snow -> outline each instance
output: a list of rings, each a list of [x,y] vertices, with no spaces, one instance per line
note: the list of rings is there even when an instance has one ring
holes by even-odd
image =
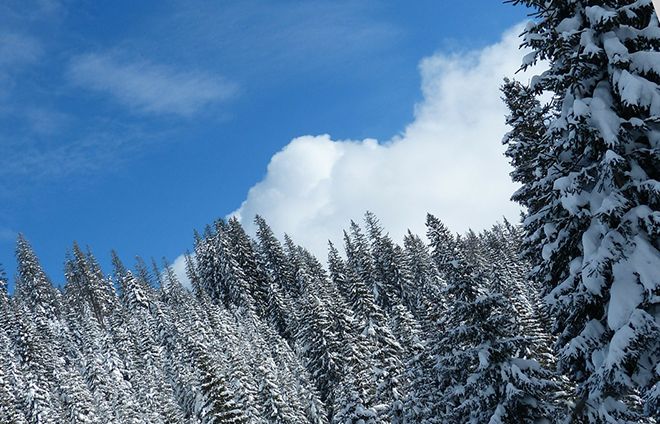
[[[554,234],[556,233],[556,225],[552,223],[545,223],[543,227],[544,234],[548,237],[550,237]]]
[[[594,41],[593,37],[594,31],[590,29],[585,29],[581,35],[581,39],[580,43],[583,49],[582,52],[585,55],[590,56],[595,56],[601,53],[604,50],[598,46]]]
[[[536,62],[536,53],[534,52],[530,52],[523,57],[522,62],[522,66],[524,67],[532,65]]]
[[[603,46],[610,62],[616,64],[622,62],[626,62],[630,59],[627,48],[623,45],[618,37],[614,33],[610,32],[610,33],[603,35]]]
[[[660,75],[660,52],[642,51],[636,52],[630,54],[632,65],[634,69],[641,73],[655,73],[656,75]]]
[[[605,142],[610,146],[615,146],[618,140],[618,136],[621,120],[614,111],[612,106],[613,100],[611,94],[611,89],[608,82],[603,81],[599,83],[594,91],[593,98],[590,105],[592,119],[592,123],[599,131]]]
[[[573,115],[577,117],[585,117],[589,116],[589,108],[587,104],[581,99],[575,99],[573,105]]]
[[[564,19],[557,25],[556,30],[559,33],[573,33],[578,31],[582,25],[582,21],[580,15],[575,15]]]
[[[617,330],[627,323],[633,311],[642,301],[643,287],[635,281],[635,278],[628,268],[628,264],[619,262],[613,266],[614,281],[610,290],[610,299],[607,318],[608,325],[612,330]]]
[[[490,362],[490,352],[488,348],[484,348],[486,349],[483,349],[478,352],[479,366],[480,369],[484,369],[488,367]]]
[[[573,259],[569,264],[569,274],[572,275],[577,275],[581,269],[582,267],[583,258],[582,256],[578,256]]]
[[[564,209],[575,215],[579,214],[580,207],[584,206],[588,202],[588,198],[581,193],[577,192],[573,187],[578,173],[572,172],[567,176],[556,179],[553,186],[553,189],[561,193],[561,203]]]
[[[616,18],[616,12],[607,10],[600,6],[590,6],[585,8],[585,14],[588,20],[593,26],[597,26],[612,19]]]
[[[638,275],[640,283],[643,285],[649,295],[657,291],[660,284],[660,252],[651,245],[649,241],[637,234],[633,239],[634,247],[633,251],[629,255],[629,260],[615,265],[613,271],[615,275],[620,272],[625,272]],[[656,293],[655,298],[648,299],[652,302],[660,302],[660,297]]]
[[[613,73],[613,80],[620,94],[622,102],[627,105],[648,108],[652,115],[660,115],[660,87],[656,84],[640,76],[632,74],[626,70],[621,71],[617,71]]]
[[[582,244],[584,259],[584,263],[581,276],[584,287],[591,293],[598,296],[603,295],[603,290],[606,284],[605,277],[602,271],[605,262],[610,259],[612,254],[610,249],[612,244],[612,240],[616,238],[617,233],[611,232],[604,239],[603,234],[604,227],[597,218],[593,218],[590,227],[582,234]]]
[[[636,353],[634,347],[641,337],[642,338],[647,334],[652,334],[653,331],[657,332],[657,325],[652,317],[644,311],[640,309],[634,309],[630,316],[628,324],[622,327],[615,333],[610,342],[607,359],[605,366],[605,370],[613,370],[625,366],[631,356]],[[644,367],[640,367],[637,374],[634,376],[636,381],[640,382],[643,386],[653,379],[653,371]],[[618,381],[625,384],[632,385],[631,380],[626,373],[615,372]]]
[[[572,339],[561,351],[561,356],[566,357],[580,357],[582,352],[589,352],[594,350],[593,346],[601,344],[598,342],[602,337],[605,332],[605,329],[599,320],[593,319],[586,323],[583,329],[578,336]]]

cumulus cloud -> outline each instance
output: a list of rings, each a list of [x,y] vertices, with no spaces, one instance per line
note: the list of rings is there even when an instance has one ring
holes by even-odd
[[[415,108],[414,120],[401,134],[383,143],[373,140],[333,140],[330,135],[304,136],[294,139],[270,160],[265,178],[252,187],[239,209],[234,212],[250,232],[254,231],[253,220],[256,213],[264,216],[277,234],[288,233],[298,242],[324,259],[328,240],[341,240],[341,229],[346,227],[351,219],[361,220],[366,209],[375,212],[392,236],[400,241],[407,229],[424,234],[425,213],[430,212],[441,218],[452,230],[460,232],[487,228],[504,216],[516,221],[521,209],[509,200],[516,187],[509,179],[510,168],[500,141],[506,131],[505,122],[506,109],[502,102],[499,90],[503,77],[513,75],[519,67],[522,54],[519,50],[521,26],[517,26],[505,32],[500,41],[481,50],[450,54],[440,53],[422,60],[420,65],[423,99]]]
[[[442,219],[453,231],[463,232],[471,228],[476,231],[487,228],[504,217],[516,222],[522,209],[509,199],[517,187],[509,178],[510,169],[501,140],[506,131],[505,120],[506,111],[499,88],[505,76],[512,76],[518,70],[523,53],[518,48],[522,24],[505,32],[500,41],[481,50],[450,54],[439,53],[420,61],[423,99],[415,108],[414,119],[401,134],[381,143],[374,139],[356,140],[333,140],[330,135],[302,136],[294,139],[272,157],[264,178],[250,189],[243,204],[230,215],[237,216],[250,233],[255,233],[253,219],[256,214],[262,215],[277,234],[288,233],[298,243],[308,248],[321,259],[326,259],[327,240],[341,243],[343,230],[351,220],[361,221],[366,210],[374,212],[395,240],[400,241],[408,229],[419,234],[425,234],[425,214],[430,212]],[[175,262],[182,279],[186,282],[182,257]],[[518,74],[516,78],[526,80],[527,76]]]
[[[123,104],[139,112],[155,114],[172,114],[184,116],[190,116],[208,104],[226,100],[236,94],[237,86],[219,76],[197,71],[182,71],[146,61],[129,61],[120,59],[112,54],[97,54],[77,55],[70,63],[68,71],[69,78],[79,86],[110,95]]]

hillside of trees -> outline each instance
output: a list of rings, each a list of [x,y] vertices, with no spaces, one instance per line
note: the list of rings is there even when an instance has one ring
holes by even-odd
[[[187,255],[187,274],[192,287],[184,287],[166,260],[147,264],[139,258],[129,267],[112,251],[114,270],[106,275],[91,251],[74,244],[65,259],[66,282],[62,290],[53,286],[26,238],[19,236],[16,252],[18,266],[14,293],[8,294],[6,277],[0,278],[0,423],[308,423],[365,424],[388,423],[658,423],[660,412],[660,27],[651,0],[512,0],[534,12],[521,41],[531,52],[523,58],[523,70],[543,61],[545,70],[526,83],[506,79],[501,89],[511,131],[503,138],[519,189],[512,195],[526,210],[519,225],[504,221],[480,233],[454,234],[435,216],[428,214],[425,235],[408,234],[399,245],[371,212],[346,228],[342,247],[329,244],[327,258],[317,258],[285,234],[281,240],[258,215],[256,237],[248,236],[238,219],[218,220],[194,237],[194,250]]]
[[[9,298],[3,281],[0,315],[2,320],[0,392],[1,422],[160,423],[262,422],[267,423],[383,422],[488,421],[489,417],[550,417],[562,406],[565,383],[549,371],[554,363],[546,311],[540,300],[538,288],[526,281],[527,264],[517,258],[521,230],[507,222],[481,234],[452,235],[436,217],[427,216],[429,247],[418,235],[408,234],[402,247],[395,244],[380,226],[375,216],[367,213],[363,228],[353,222],[345,234],[345,258],[330,244],[327,272],[319,260],[287,237],[282,245],[262,218],[257,217],[258,237],[252,241],[237,220],[218,221],[198,236],[187,266],[193,290],[183,287],[170,267],[149,269],[140,258],[131,272],[115,254],[113,276],[104,276],[93,254],[74,245],[65,263],[67,281],[62,293],[53,287],[27,241],[20,237],[17,249],[19,264],[15,294]]]

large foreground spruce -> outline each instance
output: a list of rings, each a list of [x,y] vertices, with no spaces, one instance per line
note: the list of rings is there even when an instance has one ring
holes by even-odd
[[[660,28],[650,0],[586,1],[526,1],[513,1],[536,10],[534,22],[525,29],[524,45],[533,50],[525,59],[524,68],[542,60],[549,62],[549,69],[532,79],[530,88],[508,82],[503,90],[512,115],[508,119],[514,130],[505,139],[515,169],[513,177],[524,185],[513,197],[529,209],[524,223],[526,252],[533,265],[533,277],[543,283],[555,319],[559,371],[571,378],[577,387],[573,418],[594,422],[634,422],[659,416],[660,338],[660,93]],[[554,95],[551,104],[544,109],[533,97],[544,91]]]

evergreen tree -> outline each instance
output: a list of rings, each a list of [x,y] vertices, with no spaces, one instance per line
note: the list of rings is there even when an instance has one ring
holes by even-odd
[[[342,370],[342,360],[338,336],[334,334],[331,319],[325,306],[314,295],[306,295],[302,304],[301,325],[296,337],[299,344],[301,353],[305,356],[308,370],[317,383],[322,400],[331,402],[335,391],[335,386],[340,379]]]
[[[22,400],[20,394],[24,392],[24,384],[16,348],[19,342],[25,338],[17,321],[17,315],[14,310],[13,299],[7,294],[7,282],[4,270],[0,266],[0,398],[0,416],[4,416],[10,422],[9,417],[15,417],[16,422],[25,422],[25,418],[20,406]]]
[[[56,423],[60,420],[57,401],[54,395],[54,373],[57,361],[49,347],[48,342],[38,330],[35,320],[36,316],[31,314],[26,305],[17,305],[16,314],[17,336],[17,352],[20,362],[20,368],[25,384],[24,388],[25,392],[22,407],[27,421],[31,423],[45,424]]]
[[[65,289],[67,293],[67,297],[80,307],[84,304],[89,305],[99,323],[104,326],[105,319],[111,312],[115,306],[116,300],[116,296],[111,283],[103,275],[98,264],[91,254],[85,255],[76,243],[73,244],[73,256],[68,258],[65,264],[65,275],[67,279],[67,283]]]
[[[330,243],[327,269],[309,252],[286,236],[284,249],[264,223],[259,244],[249,238],[235,220],[218,221],[195,240],[195,258],[188,258],[194,293],[187,292],[169,264],[154,268],[161,288],[152,287],[155,278],[139,258],[135,271],[127,269],[113,252],[114,278],[105,278],[95,257],[75,246],[64,265],[68,282],[63,296],[53,289],[26,241],[21,248],[18,279],[20,289],[13,297],[6,292],[6,278],[0,280],[0,421],[56,423],[176,423],[225,422],[341,423],[540,422],[572,415],[560,390],[572,387],[543,368],[557,363],[546,347],[551,338],[545,332],[545,310],[539,304],[541,286],[525,277],[529,262],[519,259],[520,229],[506,222],[482,233],[453,237],[439,220],[429,216],[430,250],[419,237],[407,234],[403,249],[393,243],[372,215],[367,215],[367,237],[355,223],[345,235],[346,262]],[[637,389],[624,400],[631,402],[631,415],[657,408],[657,389]],[[119,301],[115,298],[112,280],[121,288]],[[642,358],[644,367],[655,360],[651,355]]]
[[[351,302],[351,291],[350,282],[348,278],[348,272],[345,261],[340,257],[339,252],[330,240],[328,243],[328,268],[331,280],[344,300],[349,303]]]
[[[420,237],[409,232],[404,238],[404,246],[403,259],[410,275],[411,287],[404,295],[407,300],[406,304],[415,317],[421,321],[422,327],[429,331],[433,321],[437,321],[442,314],[445,304],[440,295],[443,284],[429,250]]]
[[[278,289],[282,291],[285,296],[291,296],[294,290],[295,284],[295,279],[294,270],[285,253],[281,244],[275,236],[272,230],[263,218],[257,215],[255,221],[257,228],[257,237],[259,241],[259,246],[260,252],[264,260],[265,267]]]
[[[371,255],[373,259],[373,280],[380,282],[378,292],[380,293],[378,298],[376,299],[381,307],[386,311],[390,311],[395,305],[405,300],[407,304],[411,302],[409,298],[409,294],[411,290],[411,278],[403,260],[403,254],[399,247],[395,246],[389,235],[383,234],[383,230],[377,218],[373,213],[367,212],[365,216],[365,220],[371,243]]]
[[[447,227],[437,218],[431,214],[427,214],[426,224],[427,228],[427,236],[430,242],[431,255],[438,270],[443,276],[445,272],[452,270],[451,264],[454,259],[458,245],[456,238],[451,233]]]
[[[202,423],[207,424],[220,424],[247,423],[243,411],[236,405],[232,396],[228,393],[225,379],[219,373],[217,369],[211,362],[203,352],[198,352],[199,371],[201,375],[201,379],[200,383],[202,402],[200,406],[199,415]]]
[[[486,291],[483,276],[459,254],[448,274],[447,298],[451,299],[452,305],[447,316],[445,332],[436,351],[436,366],[443,394],[437,409],[448,422],[532,423],[553,418],[552,409],[545,397],[553,389],[553,385],[548,379],[549,373],[545,371],[533,360],[515,356],[524,350],[525,338],[517,335],[517,324],[502,295]]]
[[[660,48],[657,17],[650,1],[615,0],[603,2],[517,0],[512,3],[532,7],[536,20],[525,29],[523,45],[532,49],[522,67],[527,67],[540,60],[549,61],[549,69],[533,80],[530,90],[536,95],[546,90],[554,95],[545,125],[541,123],[543,112],[529,94],[517,86],[505,86],[505,95],[512,110],[512,131],[504,141],[509,145],[508,154],[517,169],[513,176],[523,184],[515,198],[529,210],[524,220],[527,256],[533,265],[532,277],[543,283],[554,315],[560,371],[577,383],[575,418],[592,422],[636,422],[644,417],[657,417],[658,367],[660,360],[660,327],[657,321],[660,259],[660,222],[657,217],[660,205],[657,182],[660,178],[660,148],[658,144],[660,105],[660,77],[656,57]],[[523,92],[522,101],[515,103],[515,90]],[[520,119],[523,113],[529,114],[529,120]]]
[[[257,311],[261,316],[265,316],[267,312],[269,303],[269,297],[271,290],[269,278],[259,260],[254,243],[248,236],[238,220],[234,216],[228,220],[228,228],[227,232],[231,243],[232,252],[246,279],[250,287],[249,291],[254,302]]]
[[[0,418],[3,422],[21,424],[26,423],[25,417],[17,407],[18,403],[13,393],[13,388],[4,374],[4,372],[0,367]]]
[[[336,424],[378,424],[383,422],[373,404],[374,396],[374,381],[370,371],[367,354],[369,348],[365,335],[358,335],[348,344],[344,345],[343,354],[346,360],[342,380],[337,391],[333,407],[333,417],[332,422]]]
[[[260,398],[260,402],[263,408],[263,419],[270,424],[294,424],[300,422],[295,415],[294,412],[284,399],[275,380],[270,369],[274,368],[274,363],[267,366],[262,366],[258,368],[261,375],[261,380],[259,388]]]
[[[18,267],[16,287],[16,297],[33,311],[37,309],[42,313],[50,317],[55,316],[60,308],[60,300],[59,295],[42,269],[38,259],[32,248],[22,234],[19,234],[17,243],[16,256]]]

